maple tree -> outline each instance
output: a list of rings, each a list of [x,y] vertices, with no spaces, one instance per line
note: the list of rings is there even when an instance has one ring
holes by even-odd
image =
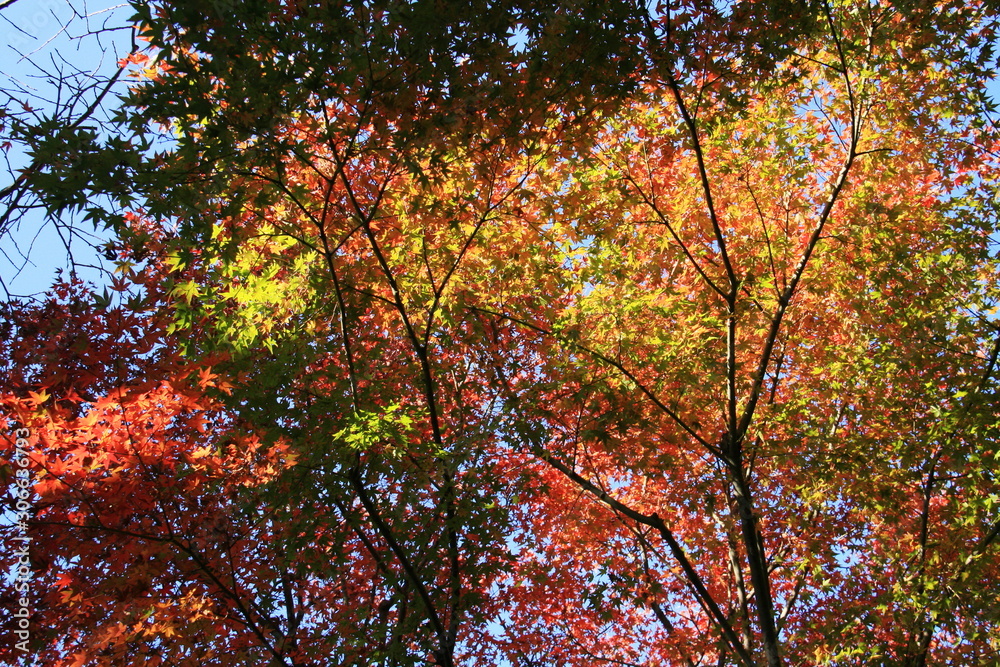
[[[33,432],[37,511],[31,522],[37,605],[32,648],[43,664],[153,664],[870,665],[985,664],[1000,652],[1000,487],[995,477],[997,430],[996,130],[985,86],[992,73],[997,14],[987,3],[533,3],[260,2],[235,4],[175,2],[136,6],[150,53],[132,56],[140,70],[129,113],[173,132],[176,145],[134,178],[147,199],[118,226],[119,297],[94,299],[78,284],[61,285],[46,303],[7,305],[5,416]]]
[[[116,219],[133,203],[131,175],[140,167],[144,151],[150,150],[149,134],[129,131],[126,119],[110,113],[117,92],[124,92],[128,52],[138,53],[134,26],[116,21],[116,7],[82,5],[71,0],[52,0],[42,3],[21,3],[11,0],[0,3],[5,30],[3,79],[0,83],[0,145],[6,172],[0,184],[0,238],[4,243],[0,287],[8,300],[32,283],[17,285],[19,276],[30,277],[41,256],[43,266],[57,259],[59,253],[45,246],[52,240],[63,248],[68,270],[84,269],[101,271],[99,249],[103,242],[102,225]],[[68,55],[72,50],[85,56]]]

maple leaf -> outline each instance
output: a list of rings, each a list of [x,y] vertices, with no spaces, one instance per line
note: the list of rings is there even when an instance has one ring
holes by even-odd
[[[39,406],[45,403],[49,400],[50,396],[45,390],[39,391],[41,392],[29,391],[27,392],[30,400],[34,405]]]

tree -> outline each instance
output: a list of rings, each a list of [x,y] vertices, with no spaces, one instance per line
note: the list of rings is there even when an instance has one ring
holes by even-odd
[[[13,377],[5,413],[36,433],[38,512],[30,522],[48,636],[34,639],[45,664],[247,664],[870,665],[983,664],[998,654],[997,395],[996,132],[985,84],[992,74],[997,8],[983,3],[623,4],[271,3],[173,3],[137,7],[154,63],[132,91],[130,114],[173,131],[177,146],[162,158],[146,202],[118,227],[122,304],[90,304],[80,286],[67,286],[45,306],[10,305],[7,320],[28,331],[2,348]]]
[[[132,132],[123,118],[115,119],[111,107],[117,92],[123,92],[125,75],[138,51],[133,27],[122,23],[121,6],[88,6],[66,0],[19,4],[14,0],[0,3],[0,20],[5,26],[3,80],[0,84],[0,143],[7,174],[0,186],[0,237],[4,242],[0,283],[8,300],[26,288],[15,281],[41,258],[43,267],[54,262],[59,252],[45,246],[52,242],[62,246],[71,273],[83,268],[101,270],[100,259],[104,228],[134,202],[132,188],[139,182],[134,176],[150,146],[144,133]]]

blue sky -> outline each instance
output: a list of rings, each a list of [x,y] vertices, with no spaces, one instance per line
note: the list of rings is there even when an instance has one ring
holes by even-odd
[[[26,101],[39,114],[51,114],[54,107],[51,102],[57,93],[54,83],[45,73],[58,69],[68,74],[108,76],[115,71],[117,60],[128,53],[131,46],[131,30],[114,30],[127,24],[131,11],[127,4],[110,0],[89,1],[75,0],[20,0],[0,11],[0,34],[4,38],[0,50],[0,89],[13,92],[18,101]],[[51,285],[58,269],[68,270],[71,264],[67,252],[67,242],[72,249],[78,274],[84,280],[103,283],[100,271],[83,265],[99,263],[99,259],[83,238],[69,239],[59,234],[55,225],[46,222],[42,213],[31,211],[6,235],[0,236],[0,276],[10,293],[1,296],[27,296],[44,291]],[[15,147],[0,154],[0,188],[7,187],[16,176],[16,171],[28,163],[27,155],[17,152]],[[88,222],[76,226],[85,231],[92,231]],[[7,104],[11,101],[5,95],[0,103]]]

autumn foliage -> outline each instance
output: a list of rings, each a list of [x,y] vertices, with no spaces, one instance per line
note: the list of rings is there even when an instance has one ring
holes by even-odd
[[[32,660],[44,665],[908,665],[991,665],[1000,652],[1000,502],[998,434],[997,133],[986,83],[992,73],[997,12],[988,2],[786,3],[258,2],[136,5],[149,53],[140,57],[128,112],[142,125],[173,133],[173,146],[135,173],[141,200],[116,228],[119,273],[110,297],[63,282],[41,303],[7,303],[0,358],[9,379],[0,398],[11,452],[15,426],[31,429],[35,511],[26,528],[32,539]]]

